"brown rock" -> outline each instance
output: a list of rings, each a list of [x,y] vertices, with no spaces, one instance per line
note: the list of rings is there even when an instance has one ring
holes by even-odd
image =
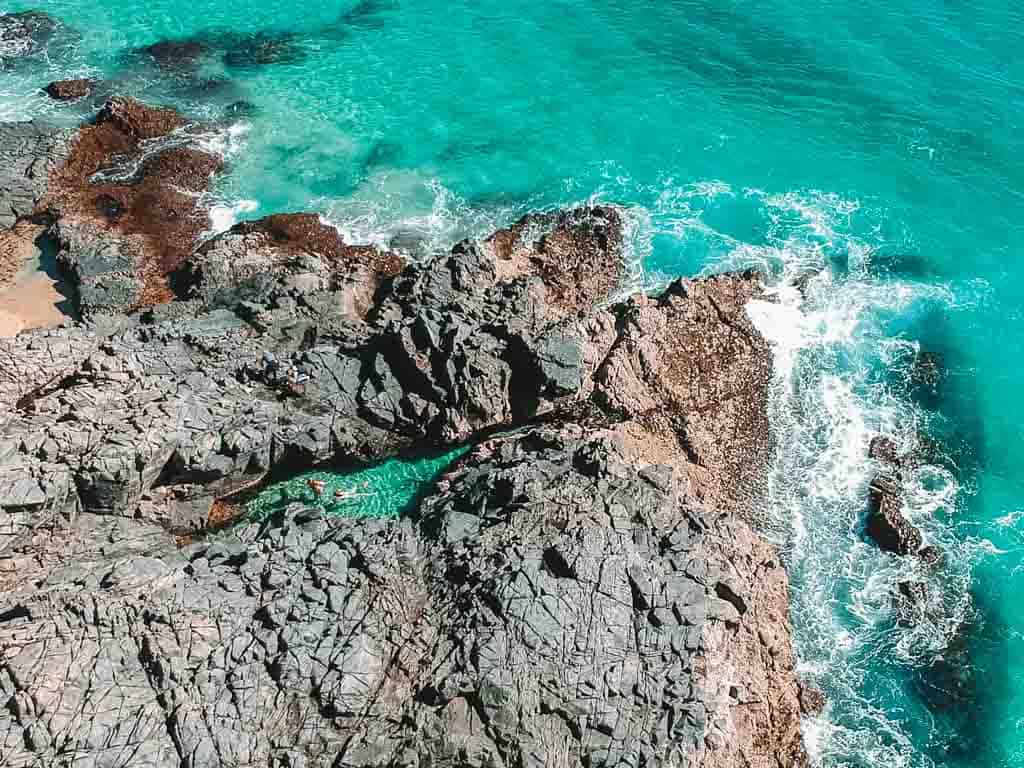
[[[91,79],[83,78],[81,79],[75,79],[55,81],[46,86],[43,90],[53,99],[59,101],[72,101],[83,98],[91,94],[96,85],[96,81]]]
[[[239,223],[233,230],[243,234],[260,233],[266,235],[279,251],[292,255],[307,253],[325,257],[333,264],[340,268],[356,263],[364,264],[383,275],[392,276],[398,274],[404,266],[404,261],[395,254],[379,250],[373,246],[355,246],[346,244],[336,228],[323,223],[317,214],[311,213],[274,214],[256,221]]]
[[[827,704],[827,700],[824,693],[818,689],[806,683],[799,683],[799,695],[801,712],[806,715],[817,715],[823,712]]]
[[[500,276],[506,278],[526,274],[539,275],[547,288],[549,301],[566,314],[575,314],[606,302],[620,285],[624,273],[623,250],[625,223],[621,210],[612,206],[592,206],[551,213],[527,215],[507,229],[496,232],[484,242],[494,251]]]
[[[709,505],[751,514],[751,503],[761,488],[770,447],[769,427],[766,414],[767,392],[771,371],[771,356],[767,344],[747,318],[744,306],[763,289],[759,275],[747,273],[676,282],[658,299],[636,298],[623,311],[624,332],[595,375],[595,400],[609,411],[633,418],[651,434],[664,436],[651,444],[675,444],[676,461],[686,462],[693,495]]]
[[[50,176],[49,191],[36,209],[58,219],[57,236],[62,248],[62,258],[79,281],[82,310],[128,311],[168,301],[173,297],[166,278],[190,254],[200,234],[208,228],[208,217],[199,199],[223,164],[221,158],[188,143],[185,137],[162,148],[158,141],[187,124],[174,110],[152,108],[131,99],[115,97],[106,104],[94,124],[82,127],[74,137],[67,162]],[[90,281],[104,279],[91,264],[82,263],[96,251],[116,249],[130,273],[122,278],[131,286],[115,295],[90,292]],[[143,156],[142,141],[147,143]]]
[[[895,466],[899,465],[900,460],[896,444],[891,438],[883,436],[876,436],[870,440],[868,453],[870,458]]]

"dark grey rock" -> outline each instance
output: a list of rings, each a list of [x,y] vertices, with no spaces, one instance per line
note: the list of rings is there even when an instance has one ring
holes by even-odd
[[[870,490],[870,504],[867,528],[868,535],[885,551],[901,555],[916,553],[922,547],[923,539],[920,531],[903,515],[901,490],[897,479],[880,476],[872,482]]]
[[[132,288],[127,259],[54,211],[60,240],[82,239],[67,265],[99,311],[84,325],[0,339],[0,632],[0,743],[13,765],[57,765],[70,754],[87,764],[340,766],[419,765],[807,765],[799,730],[800,701],[787,620],[788,584],[777,553],[744,523],[742,488],[752,494],[767,453],[766,386],[770,363],[767,346],[745,319],[743,305],[761,289],[751,274],[676,283],[662,296],[603,307],[621,273],[621,212],[607,208],[544,217],[540,239],[517,229],[506,260],[490,245],[466,244],[395,274],[385,271],[360,284],[363,252],[351,257],[294,232],[325,233],[307,215],[261,225],[260,248],[272,248],[270,277],[212,254],[234,254],[253,231],[236,231],[192,255],[188,298],[128,319],[115,311]],[[281,472],[334,460],[372,462],[408,449],[476,440],[502,426],[524,429],[482,442],[435,486],[408,520],[342,520],[297,505],[260,524],[245,523],[178,550],[174,534],[203,532],[214,500]],[[605,273],[573,286],[587,254],[599,252]]]
[[[773,588],[785,580],[776,558],[741,524],[707,520],[681,496],[682,482],[662,491],[639,477],[607,434],[582,439],[570,431],[535,432],[488,442],[448,475],[446,487],[424,501],[415,521],[350,521],[295,507],[265,524],[242,526],[220,538],[176,551],[166,535],[139,522],[85,515],[77,531],[58,532],[34,549],[44,558],[63,553],[40,586],[25,585],[3,595],[0,640],[8,651],[0,665],[8,706],[0,711],[0,736],[15,762],[52,761],[67,746],[98,761],[130,749],[133,763],[180,767],[218,760],[306,766],[449,763],[462,765],[587,763],[597,765],[676,763],[717,766],[774,759],[785,765],[802,765],[796,684],[778,686],[778,672],[792,673],[792,656],[766,653],[756,628],[786,597]],[[688,559],[725,564],[738,538],[750,557],[731,575],[730,602],[684,570]],[[753,741],[741,729],[745,712],[762,719],[765,741]],[[716,669],[747,664],[742,688],[717,677]],[[673,535],[700,519],[701,534]],[[456,535],[453,520],[477,521]],[[579,471],[599,457],[602,470]]]
[[[10,228],[20,218],[32,216],[37,203],[46,191],[49,174],[66,159],[72,132],[58,129],[37,121],[18,123],[0,123],[0,228]]]

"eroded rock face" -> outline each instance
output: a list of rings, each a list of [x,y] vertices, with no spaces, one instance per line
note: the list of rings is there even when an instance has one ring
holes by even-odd
[[[19,219],[30,217],[35,211],[37,204],[46,192],[51,174],[66,161],[72,134],[37,121],[17,123],[0,123],[0,228],[11,228]]]
[[[221,169],[222,159],[198,147],[191,138],[185,119],[171,110],[150,108],[130,99],[114,98],[107,103],[93,124],[81,128],[72,140],[66,161],[51,173],[47,193],[37,206],[37,211],[55,220],[51,233],[59,245],[61,261],[77,287],[77,300],[81,314],[119,313],[168,301],[172,296],[166,276],[185,261],[209,222],[199,197],[209,186],[212,176]]]
[[[713,521],[686,500],[685,479],[668,467],[637,467],[607,433],[585,437],[573,429],[537,431],[485,443],[448,475],[421,507],[417,521],[343,520],[296,508],[263,525],[245,525],[217,540],[176,550],[164,531],[141,522],[83,515],[76,529],[37,533],[36,558],[23,575],[46,574],[39,588],[28,579],[5,596],[0,684],[10,706],[0,711],[0,738],[16,762],[57,761],[69,748],[93,761],[121,765],[118,756],[130,750],[132,765],[291,764],[369,766],[386,764],[533,765],[804,765],[787,629],[785,577],[772,550],[735,520]]]
[[[385,280],[398,274],[404,265],[402,258],[370,246],[354,246],[346,244],[337,229],[322,222],[315,213],[277,214],[253,222],[244,222],[203,244],[176,275],[176,288],[187,297],[199,297],[206,306],[235,306],[241,301],[266,302],[271,296],[290,295],[305,302],[330,293],[330,300],[339,302],[339,311],[354,318],[364,318],[373,304],[377,292]]]
[[[744,304],[761,289],[753,273],[677,282],[659,297],[609,303],[623,279],[624,213],[611,206],[553,214],[534,221],[545,233],[526,236],[527,225],[405,268],[393,254],[346,245],[336,231],[309,214],[277,216],[238,226],[192,252],[193,228],[157,180],[198,191],[212,169],[178,115],[119,99],[76,138],[40,202],[30,174],[15,175],[61,247],[88,306],[113,314],[110,322],[23,334],[0,345],[0,646],[0,744],[15,764],[162,765],[372,766],[422,764],[804,766],[799,730],[800,697],[789,638],[786,577],[772,548],[756,537],[744,518],[770,446],[764,417],[769,350],[744,317]],[[410,448],[480,439],[497,427],[529,428],[483,442],[433,489],[410,520],[344,521],[294,507],[278,518],[178,550],[175,535],[200,533],[216,516],[216,500],[279,471],[335,460],[371,462]],[[183,297],[162,304],[145,291],[172,270]],[[151,302],[144,315],[122,312]]]

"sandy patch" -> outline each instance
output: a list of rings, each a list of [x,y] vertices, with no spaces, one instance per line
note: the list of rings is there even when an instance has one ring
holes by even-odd
[[[0,337],[12,337],[24,330],[59,326],[68,317],[61,309],[68,306],[68,300],[61,290],[61,283],[43,268],[42,257],[36,241],[43,228],[38,225],[20,223],[10,230],[0,231]]]

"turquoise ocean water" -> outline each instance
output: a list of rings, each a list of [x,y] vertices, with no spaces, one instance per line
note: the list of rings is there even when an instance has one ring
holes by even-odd
[[[60,76],[91,75],[115,80],[117,89],[219,120],[230,103],[239,119],[209,139],[228,155],[230,171],[217,185],[215,227],[281,210],[316,209],[354,239],[399,244],[417,253],[495,228],[527,210],[600,198],[631,207],[634,286],[654,286],[673,276],[757,264],[771,271],[778,301],[750,308],[777,351],[772,413],[779,448],[762,516],[784,553],[792,576],[795,635],[801,671],[830,697],[826,713],[803,724],[810,748],[821,766],[1024,766],[1024,417],[1017,398],[1024,390],[1024,57],[1024,9],[1008,0],[825,0],[819,3],[655,0],[474,0],[366,0],[362,2],[175,0],[35,0],[80,33],[70,55],[0,73],[0,120],[39,116],[66,121],[70,112],[37,95],[39,86]],[[923,457],[908,478],[908,513],[946,557],[939,571],[885,555],[862,538],[870,438],[883,431]],[[197,38],[211,46],[196,66],[163,71],[129,52],[160,40]],[[893,597],[901,580],[925,582],[929,597],[925,620],[900,624]],[[934,388],[911,382],[911,362],[920,350],[941,354],[946,374]],[[787,284],[813,270],[805,301]],[[34,7],[24,0],[0,0],[0,12]]]

